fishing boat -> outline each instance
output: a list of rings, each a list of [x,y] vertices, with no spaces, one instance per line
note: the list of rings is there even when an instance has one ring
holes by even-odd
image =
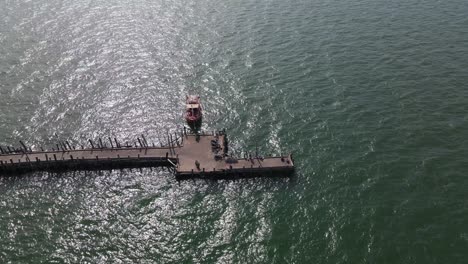
[[[192,126],[198,125],[201,123],[202,117],[202,106],[200,100],[200,96],[190,95],[186,97],[186,105],[185,118],[188,124]]]

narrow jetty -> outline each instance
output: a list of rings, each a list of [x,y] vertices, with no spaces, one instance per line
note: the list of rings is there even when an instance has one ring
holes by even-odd
[[[120,145],[117,140],[109,139],[110,146],[103,144],[101,139],[95,143],[90,140],[91,147],[78,149],[71,147],[68,142],[57,144],[57,148],[50,151],[33,151],[27,148],[25,144],[21,142],[22,147],[18,149],[14,148],[0,148],[0,175],[9,175],[35,171],[99,170],[130,168],[155,167],[166,166],[174,168],[175,175],[179,179],[198,177],[215,178],[270,176],[289,176],[294,170],[294,163],[291,155],[275,157],[266,157],[250,154],[240,158],[228,156],[228,139],[225,131],[217,131],[210,133],[188,133],[184,131],[167,136],[168,142],[167,146],[158,147],[154,146],[149,146],[144,137],[138,139],[139,145]]]

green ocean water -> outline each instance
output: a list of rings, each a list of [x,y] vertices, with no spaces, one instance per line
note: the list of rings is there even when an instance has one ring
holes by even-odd
[[[177,182],[172,173],[164,169],[123,170],[97,172],[37,173],[16,177],[0,177],[0,263],[466,263],[468,244],[468,113],[468,2],[460,0],[437,1],[397,0],[311,0],[307,1],[247,0],[220,1],[200,0],[77,0],[0,0],[0,145],[17,145],[19,139],[34,147],[50,146],[58,140],[68,140],[74,144],[86,143],[87,139],[110,136],[131,141],[142,133],[157,144],[159,135],[182,128],[183,101],[186,94],[201,94],[205,109],[204,130],[227,129],[234,152],[253,151],[276,154],[293,152],[298,167],[293,178],[270,179],[262,178],[227,181],[192,180]]]

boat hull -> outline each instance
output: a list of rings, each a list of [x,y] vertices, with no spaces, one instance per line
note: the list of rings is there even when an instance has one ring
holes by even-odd
[[[188,125],[193,129],[199,128],[201,127],[202,117],[202,107],[199,96],[195,96],[191,95],[192,96],[187,96],[186,101],[186,107],[185,118]]]
[[[189,128],[196,129],[197,129],[201,127],[202,121],[202,116],[199,117],[194,119],[195,118],[187,118],[186,116],[186,123],[191,127]]]

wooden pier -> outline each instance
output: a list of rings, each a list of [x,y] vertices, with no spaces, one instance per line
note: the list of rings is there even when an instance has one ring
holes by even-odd
[[[27,148],[25,144],[21,142],[22,147],[18,149],[7,147],[0,148],[0,175],[18,174],[34,171],[98,170],[126,168],[132,168],[168,166],[173,168],[178,179],[197,177],[216,178],[269,176],[289,176],[294,170],[294,164],[291,155],[278,157],[264,157],[248,155],[248,157],[236,158],[228,156],[227,134],[223,131],[208,133],[191,134],[184,132],[167,136],[167,146],[157,147],[148,145],[144,137],[138,139],[138,143],[133,146],[125,145],[123,146],[109,138],[110,147],[100,140],[94,143],[90,140],[91,148],[74,149],[68,142],[57,144],[57,148],[50,151],[33,151]]]

